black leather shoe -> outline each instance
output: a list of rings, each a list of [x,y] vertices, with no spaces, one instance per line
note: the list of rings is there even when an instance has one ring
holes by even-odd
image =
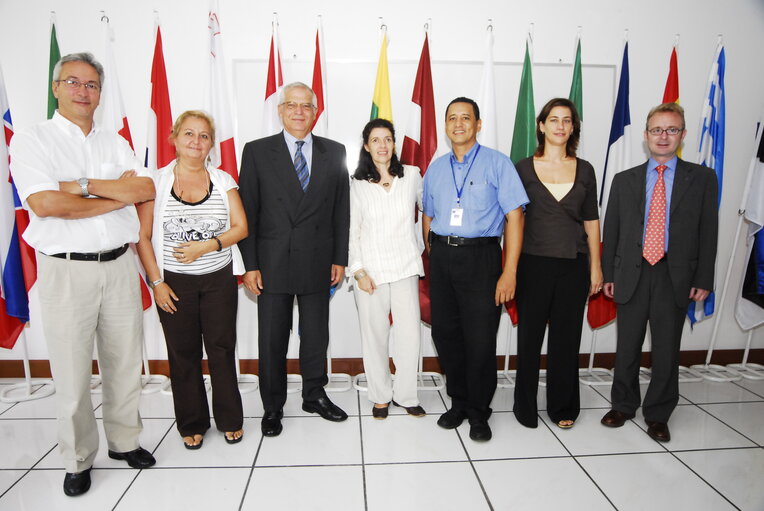
[[[463,411],[457,410],[452,408],[440,416],[437,423],[440,427],[447,429],[454,429],[461,425],[464,420],[466,416]]]
[[[156,461],[152,454],[143,448],[140,447],[132,451],[120,453],[110,450],[108,452],[109,457],[113,459],[126,461],[130,467],[137,469],[143,469],[148,468],[154,465]]]
[[[261,428],[263,436],[273,437],[277,436],[282,432],[283,428],[281,421],[283,417],[283,411],[281,410],[275,412],[266,412],[261,421]]]
[[[634,418],[636,414],[629,414],[616,410],[611,410],[605,414],[601,420],[601,424],[610,427],[617,428],[623,426],[626,420]]]
[[[406,407],[399,404],[393,400],[392,404],[398,407],[404,408],[409,415],[416,417],[422,417],[426,415],[425,410],[419,405],[411,407]]]
[[[389,413],[389,405],[381,408],[374,406],[372,408],[372,418],[382,420],[387,418]]]
[[[492,437],[492,432],[490,426],[486,420],[479,419],[471,419],[470,422],[470,430],[469,434],[470,438],[474,441],[489,441]]]
[[[324,419],[335,422],[341,422],[347,419],[347,414],[337,406],[326,396],[322,396],[314,401],[303,401],[302,409],[307,412],[319,414]]]
[[[77,473],[66,473],[64,480],[63,487],[64,493],[68,496],[77,496],[86,493],[89,489],[91,485],[91,479],[90,475],[91,469],[87,469]]]
[[[659,422],[645,420],[646,424],[648,425],[647,434],[653,439],[660,442],[666,442],[670,441],[670,432],[667,424]]]

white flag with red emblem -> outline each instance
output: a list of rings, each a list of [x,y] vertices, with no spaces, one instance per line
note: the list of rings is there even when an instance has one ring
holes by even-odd
[[[151,72],[151,97],[147,135],[147,143],[145,159],[145,166],[150,170],[155,170],[165,166],[175,159],[175,146],[168,141],[172,128],[173,119],[172,117],[165,64],[163,55],[161,31],[158,18],[155,23],[155,33],[156,37]]]

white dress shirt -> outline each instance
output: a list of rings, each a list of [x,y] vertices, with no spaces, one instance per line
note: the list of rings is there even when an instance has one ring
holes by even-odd
[[[59,191],[59,182],[76,180],[83,177],[91,179],[118,179],[125,170],[135,170],[139,176],[148,177],[148,173],[138,160],[126,141],[116,133],[103,130],[94,125],[87,137],[79,127],[56,112],[52,119],[20,131],[14,135],[10,147],[11,171],[23,205],[30,211],[30,223],[23,235],[29,245],[48,255],[65,252],[98,252],[110,250],[138,240],[139,224],[135,207],[131,205],[93,217],[78,219],[65,219],[57,217],[38,218],[28,206],[27,200],[30,195],[44,191]]]

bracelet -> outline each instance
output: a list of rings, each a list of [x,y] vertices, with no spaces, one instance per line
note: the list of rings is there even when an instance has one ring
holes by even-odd
[[[357,281],[368,276],[368,275],[365,270],[361,270],[354,275],[354,279]]]
[[[217,236],[213,236],[212,239],[214,239],[217,243],[217,245],[218,247],[216,251],[218,252],[222,251],[223,247],[221,242]]]
[[[150,281],[148,284],[151,289],[153,289],[158,285],[164,282],[163,278],[161,278],[159,279],[154,281]]]

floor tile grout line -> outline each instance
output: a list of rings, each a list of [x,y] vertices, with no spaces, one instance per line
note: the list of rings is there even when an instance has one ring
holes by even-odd
[[[359,430],[360,446],[361,460],[362,480],[362,484],[364,504],[364,510],[368,511],[368,497],[367,490],[366,469],[363,431],[360,401],[360,391],[356,390],[356,403],[359,415]]]
[[[58,443],[55,443],[52,447],[31,466],[11,485],[0,495],[0,500],[5,495],[25,477],[34,470],[35,465],[36,466],[57,447]]]
[[[250,471],[243,491],[241,500],[239,506],[239,511],[243,510],[243,507],[252,479],[258,458],[266,436],[261,434],[257,449],[254,458],[250,467]]]
[[[697,405],[701,410],[717,420],[754,444],[761,447],[764,447],[763,445],[749,437],[743,433],[739,431],[734,427],[721,418],[714,414],[709,410],[705,409],[702,405]],[[732,404],[730,403],[723,403],[726,404]]]
[[[730,382],[741,388],[756,395],[761,398],[764,399],[764,395],[758,393],[758,392],[748,388],[740,384],[740,382],[745,381],[762,381],[760,380],[753,380],[743,379],[745,380],[741,380]]]
[[[691,472],[725,500],[737,510],[740,511],[740,508],[734,504],[731,500],[718,489],[698,473],[691,467],[680,458],[673,452],[669,450],[669,454],[670,454],[680,463],[684,466]]]

